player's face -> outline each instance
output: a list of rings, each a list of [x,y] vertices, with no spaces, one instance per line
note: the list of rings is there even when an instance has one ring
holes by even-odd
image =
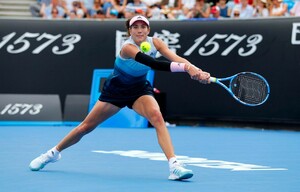
[[[150,29],[146,23],[142,21],[138,21],[136,22],[131,26],[129,30],[131,35],[131,36],[136,43],[139,44],[144,41],[145,41],[150,31]]]

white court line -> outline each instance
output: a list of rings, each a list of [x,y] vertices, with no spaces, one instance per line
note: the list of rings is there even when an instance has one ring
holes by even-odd
[[[273,168],[269,166],[265,166],[252,164],[248,164],[235,162],[232,162],[220,160],[209,160],[205,158],[182,156],[176,156],[178,160],[182,163],[193,166],[201,167],[205,168],[222,169],[228,169],[232,171],[280,171],[289,170],[286,168]],[[98,150],[94,150],[91,152],[97,153],[108,154],[112,154],[129,157],[146,159],[158,161],[166,161],[166,156],[162,153],[156,153],[145,151],[139,150],[117,151],[119,150],[108,151]]]

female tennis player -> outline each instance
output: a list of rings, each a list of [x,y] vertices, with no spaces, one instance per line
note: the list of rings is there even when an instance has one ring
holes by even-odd
[[[126,26],[130,35],[129,39],[124,42],[118,55],[116,58],[113,73],[107,79],[104,85],[99,99],[91,111],[79,126],[75,128],[54,147],[31,162],[29,166],[32,171],[37,171],[41,169],[50,162],[53,163],[61,158],[61,152],[65,149],[79,142],[82,137],[92,131],[101,123],[118,112],[122,108],[126,106],[133,109],[139,114],[145,117],[155,128],[157,133],[158,141],[169,163],[170,173],[169,180],[178,180],[191,178],[193,174],[192,170],[186,169],[177,161],[169,133],[157,102],[153,96],[153,88],[146,79],[147,72],[151,69],[164,71],[177,72],[187,72],[192,79],[205,83],[209,83],[210,74],[198,68],[185,59],[179,56],[169,49],[165,43],[160,39],[148,36],[150,32],[150,25],[148,20],[144,16],[137,15],[126,22]],[[151,50],[145,54],[140,51],[140,44],[145,41],[151,43]],[[168,61],[160,61],[153,58],[158,50]]]

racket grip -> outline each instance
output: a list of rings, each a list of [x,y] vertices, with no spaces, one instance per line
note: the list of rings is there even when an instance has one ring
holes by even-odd
[[[210,77],[209,80],[211,82],[215,83],[217,80],[218,79],[214,77]]]

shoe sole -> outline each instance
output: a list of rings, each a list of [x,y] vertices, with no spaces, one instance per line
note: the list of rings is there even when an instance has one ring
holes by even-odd
[[[171,180],[181,180],[188,179],[192,177],[193,177],[193,173],[186,173],[186,174],[179,176],[181,177],[176,178],[171,175],[171,177],[170,175],[168,179]]]
[[[44,168],[46,166],[44,165],[39,166],[41,167],[35,168],[34,168],[30,166],[29,167],[31,171],[38,171]]]
[[[191,178],[193,175],[193,173],[189,173],[185,174],[178,178],[178,180],[187,179]]]

